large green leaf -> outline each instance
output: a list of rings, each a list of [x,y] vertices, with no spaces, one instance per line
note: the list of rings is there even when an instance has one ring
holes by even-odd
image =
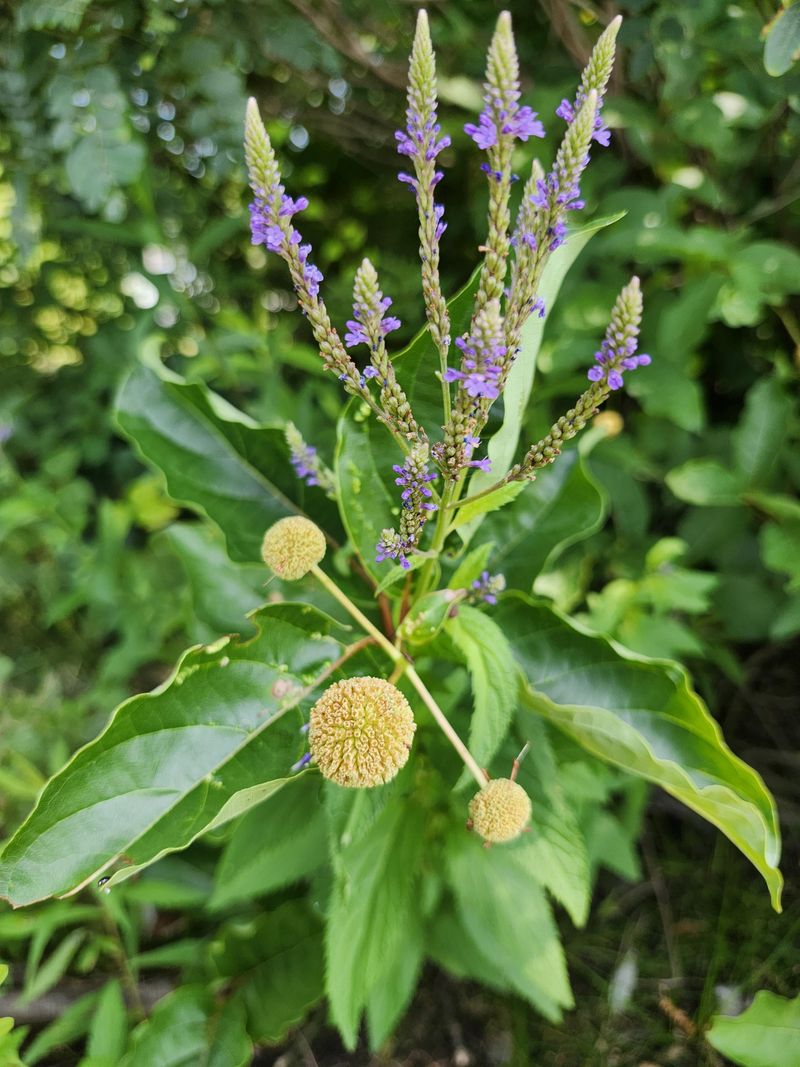
[[[785,10],[780,11],[768,26],[764,51],[764,67],[771,76],[778,77],[789,71],[794,62],[800,59],[800,1],[788,3],[784,0]]]
[[[119,870],[122,877],[168,851],[183,847],[204,831],[239,814],[282,786],[304,743],[298,732],[299,714],[285,714],[309,694],[308,684],[337,656],[340,644],[328,635],[333,621],[311,607],[287,604],[270,605],[253,617],[260,631],[250,642],[218,641],[215,645],[186,652],[169,681],[153,693],[135,697],[121,705],[102,734],[79,752],[45,787],[33,812],[9,842],[0,862],[0,892],[15,906],[76,890],[123,857],[129,865]]]
[[[625,211],[589,222],[569,232],[565,241],[547,260],[537,295],[544,301],[546,312],[545,319],[533,314],[523,327],[519,353],[509,375],[503,394],[503,424],[492,437],[488,447],[488,454],[492,462],[491,472],[476,471],[468,484],[467,495],[472,495],[482,491],[495,483],[508,472],[514,460],[534,382],[536,363],[548,315],[556,301],[564,278],[582,250],[596,233],[623,218]],[[481,519],[477,518],[461,533],[467,541],[480,524]]]
[[[161,365],[136,365],[123,383],[117,397],[116,414],[120,427],[134,442],[146,460],[164,472],[171,497],[210,517],[224,532],[230,557],[239,562],[258,561],[264,530],[281,517],[303,511],[304,501],[314,494],[314,519],[336,536],[339,528],[334,505],[319,490],[305,488],[293,471],[282,427],[259,425],[203,385],[187,383]]]
[[[560,938],[545,893],[532,877],[527,864],[517,849],[507,846],[486,850],[475,834],[460,834],[451,838],[447,859],[448,878],[454,894],[460,920],[478,949],[503,974],[513,990],[526,998],[546,1017],[558,1021],[562,1010],[573,1005]]]
[[[291,1027],[298,1023],[323,994],[323,952],[321,923],[304,902],[291,900],[247,923],[238,920],[223,929],[220,939],[212,945],[212,959],[218,974],[239,984],[236,997],[245,1007],[251,1036],[260,1043],[280,1041]]]
[[[643,658],[574,626],[545,605],[520,595],[505,596],[494,617],[509,639],[529,684],[525,700],[530,710],[553,723],[594,755],[659,785],[722,830],[752,862],[767,882],[774,906],[779,910],[782,879],[777,866],[780,854],[780,833],[773,799],[758,774],[729,750],[717,725],[677,664]]]
[[[446,631],[468,668],[472,683],[473,705],[468,747],[480,766],[488,766],[503,742],[517,704],[518,687],[512,651],[507,638],[491,617],[476,608],[464,605],[458,609],[458,614],[447,622]],[[460,782],[472,781],[466,768]]]
[[[418,867],[423,854],[426,814],[411,798],[395,795],[366,831],[355,834],[351,831],[345,835],[346,844],[335,852],[334,863],[337,875],[328,915],[326,938],[326,985],[332,1016],[347,1047],[351,1049],[356,1045],[361,1014],[371,997],[371,991],[391,973],[398,961],[405,959],[404,944],[420,921],[416,889]],[[392,1015],[392,1005],[382,1002],[378,1016]],[[395,989],[401,1007],[408,994],[408,989]]]
[[[487,516],[477,535],[478,542],[493,541],[496,545],[489,562],[493,571],[502,571],[509,587],[529,591],[535,578],[548,561],[569,545],[588,536],[599,528],[606,514],[606,494],[588,472],[578,450],[572,449],[564,454],[551,466],[542,471],[537,479],[508,507]]]
[[[390,563],[377,564],[375,560],[377,543],[384,528],[395,527],[399,524],[399,490],[395,491],[395,476],[391,466],[402,462],[402,455],[384,427],[367,415],[361,402],[353,399],[346,407],[339,421],[337,446],[334,465],[342,521],[352,544],[358,553],[366,569],[379,583],[391,569]]]
[[[261,896],[295,882],[313,871],[326,860],[327,830],[320,802],[320,778],[316,775],[302,775],[292,788],[278,793],[267,807],[260,806],[247,813],[234,829],[215,873],[215,888],[210,903],[211,908],[224,908],[239,902]]]
[[[740,1015],[733,1017],[716,1015],[706,1036],[712,1046],[740,1067],[789,1067],[800,1062],[800,996],[790,1000],[763,990],[757,993],[751,1005]]]

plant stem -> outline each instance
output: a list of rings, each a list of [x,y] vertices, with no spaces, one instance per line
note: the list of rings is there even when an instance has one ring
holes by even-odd
[[[488,780],[417,673],[411,661],[381,633],[340,588],[316,564],[311,571],[322,585],[381,647],[396,666],[402,664],[409,680],[443,732],[458,753],[465,765],[482,788]]]
[[[500,489],[503,485],[508,484],[505,477],[483,490],[461,499],[457,499],[447,505],[449,509],[461,508],[466,505],[474,502]]]

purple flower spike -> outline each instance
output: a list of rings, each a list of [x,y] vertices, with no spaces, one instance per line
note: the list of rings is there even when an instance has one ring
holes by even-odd
[[[636,355],[642,308],[642,297],[638,278],[634,277],[619,295],[615,303],[605,337],[595,355],[595,365],[586,373],[589,380],[614,392],[624,386],[623,373],[651,363],[651,357],[645,353]]]

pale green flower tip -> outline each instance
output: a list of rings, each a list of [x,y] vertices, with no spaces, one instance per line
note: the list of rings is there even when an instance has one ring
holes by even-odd
[[[611,21],[606,28],[602,36],[607,39],[615,39],[618,33],[623,21],[622,15],[616,15]]]

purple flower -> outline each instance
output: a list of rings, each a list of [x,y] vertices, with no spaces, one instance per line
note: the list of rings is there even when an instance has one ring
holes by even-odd
[[[502,573],[492,576],[488,570],[484,570],[479,578],[472,581],[470,599],[484,602],[491,605],[496,605],[498,594],[506,589],[506,581]]]
[[[525,142],[531,137],[545,137],[544,127],[530,107],[518,107],[516,102],[519,96],[518,90],[501,91],[487,87],[487,93],[485,97],[485,106],[479,117],[477,125],[469,123],[464,126],[464,130],[473,140],[480,149],[487,151],[496,145],[502,136],[515,138]]]
[[[345,344],[349,349],[359,344],[367,344],[376,353],[384,337],[401,326],[401,320],[395,316],[385,314],[393,302],[391,298],[383,295],[379,287],[377,273],[368,259],[364,259],[357,272],[354,284],[353,319],[347,321],[347,332],[345,336]],[[367,377],[375,377],[380,372],[376,370]]]
[[[579,91],[573,104],[564,98],[556,111],[556,115],[564,120],[568,126],[572,124],[583,101],[583,94]],[[606,148],[610,143],[610,130],[604,123],[601,116],[602,100],[598,105],[593,128],[592,139]]]
[[[645,353],[637,354],[639,327],[641,318],[642,300],[638,277],[634,277],[621,292],[615,303],[604,339],[595,355],[595,364],[586,374],[590,381],[603,384],[613,391],[623,388],[623,372],[651,364],[651,357]]]
[[[294,773],[306,767],[310,763],[312,758],[310,752],[306,752],[290,769],[290,773]]]
[[[401,512],[399,533],[392,529],[385,529],[376,547],[376,561],[381,562],[389,558],[398,560],[402,567],[409,568],[408,554],[417,548],[425,525],[431,513],[437,510],[437,504],[432,501],[433,493],[429,485],[438,476],[427,469],[429,453],[428,444],[415,445],[406,457],[402,465],[396,463],[392,468],[396,476],[395,483],[401,487]]]

